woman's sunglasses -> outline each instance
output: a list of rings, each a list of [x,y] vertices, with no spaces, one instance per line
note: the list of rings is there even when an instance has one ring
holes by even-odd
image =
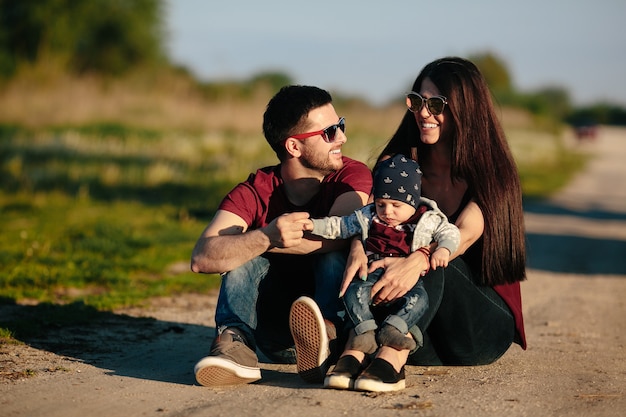
[[[289,137],[295,139],[302,140],[317,135],[321,135],[325,142],[329,143],[333,143],[336,139],[338,129],[345,133],[345,118],[341,117],[338,123],[330,126],[322,130],[311,132],[292,135]]]
[[[419,112],[424,104],[426,105],[426,109],[431,115],[436,116],[442,114],[447,103],[447,99],[443,96],[439,96],[431,97],[427,99],[423,97],[419,94],[415,92],[409,92],[406,97],[406,103],[408,108],[411,112],[415,113]]]

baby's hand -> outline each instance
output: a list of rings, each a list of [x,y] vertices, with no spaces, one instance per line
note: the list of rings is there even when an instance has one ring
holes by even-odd
[[[433,252],[431,256],[431,267],[434,271],[438,267],[446,268],[448,265],[450,254],[449,250],[445,248],[439,248]]]
[[[309,219],[298,220],[302,225],[302,230],[305,231],[312,231],[313,229],[313,222]]]

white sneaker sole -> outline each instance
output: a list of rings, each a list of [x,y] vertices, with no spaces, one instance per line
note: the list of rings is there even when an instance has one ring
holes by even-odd
[[[323,382],[327,368],[325,362],[329,355],[328,348],[329,343],[326,331],[324,320],[318,306],[311,298],[302,296],[293,303],[290,311],[289,322],[291,332],[295,343],[297,368],[299,374],[305,381],[313,383],[319,383]]]
[[[194,367],[194,371],[197,382],[202,385],[208,387],[215,386],[234,385],[250,383],[261,379],[261,373],[259,367],[249,367],[241,365],[229,360],[216,356],[209,356],[200,360]]]
[[[324,380],[324,387],[329,388],[343,390],[352,390],[354,387],[354,380],[348,377],[341,375],[328,375]]]
[[[395,383],[387,383],[370,379],[357,379],[354,383],[354,390],[360,391],[379,392],[384,392],[397,391],[405,389],[406,385],[406,380],[401,380]]]

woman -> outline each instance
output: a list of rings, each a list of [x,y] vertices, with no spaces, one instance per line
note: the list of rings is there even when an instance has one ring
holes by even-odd
[[[421,194],[435,201],[461,233],[461,243],[447,269],[439,268],[420,277],[422,272],[428,270],[428,256],[422,251],[417,251],[405,258],[384,258],[369,265],[369,272],[383,266],[385,273],[372,289],[372,304],[385,305],[400,297],[422,278],[430,300],[428,311],[406,337],[413,337],[419,347],[413,352],[382,346],[377,352],[371,365],[359,374],[366,360],[356,352],[346,352],[353,358],[340,359],[333,372],[348,374],[353,378],[355,389],[374,391],[396,390],[404,388],[404,365],[408,363],[418,365],[478,365],[495,362],[515,341],[526,349],[519,282],[525,279],[525,244],[520,181],[514,161],[495,111],[487,84],[475,65],[465,59],[450,57],[431,62],[419,74],[406,100],[408,109],[399,127],[380,155],[378,162],[399,153],[409,155],[419,163],[423,173]],[[368,271],[363,248],[355,242],[352,246],[345,277],[366,276]]]

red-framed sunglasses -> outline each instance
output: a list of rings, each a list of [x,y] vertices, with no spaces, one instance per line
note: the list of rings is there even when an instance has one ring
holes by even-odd
[[[338,123],[330,126],[322,130],[292,135],[290,137],[298,140],[302,140],[317,135],[321,135],[325,142],[332,143],[336,140],[337,134],[338,129],[345,133],[345,118],[341,117]]]

